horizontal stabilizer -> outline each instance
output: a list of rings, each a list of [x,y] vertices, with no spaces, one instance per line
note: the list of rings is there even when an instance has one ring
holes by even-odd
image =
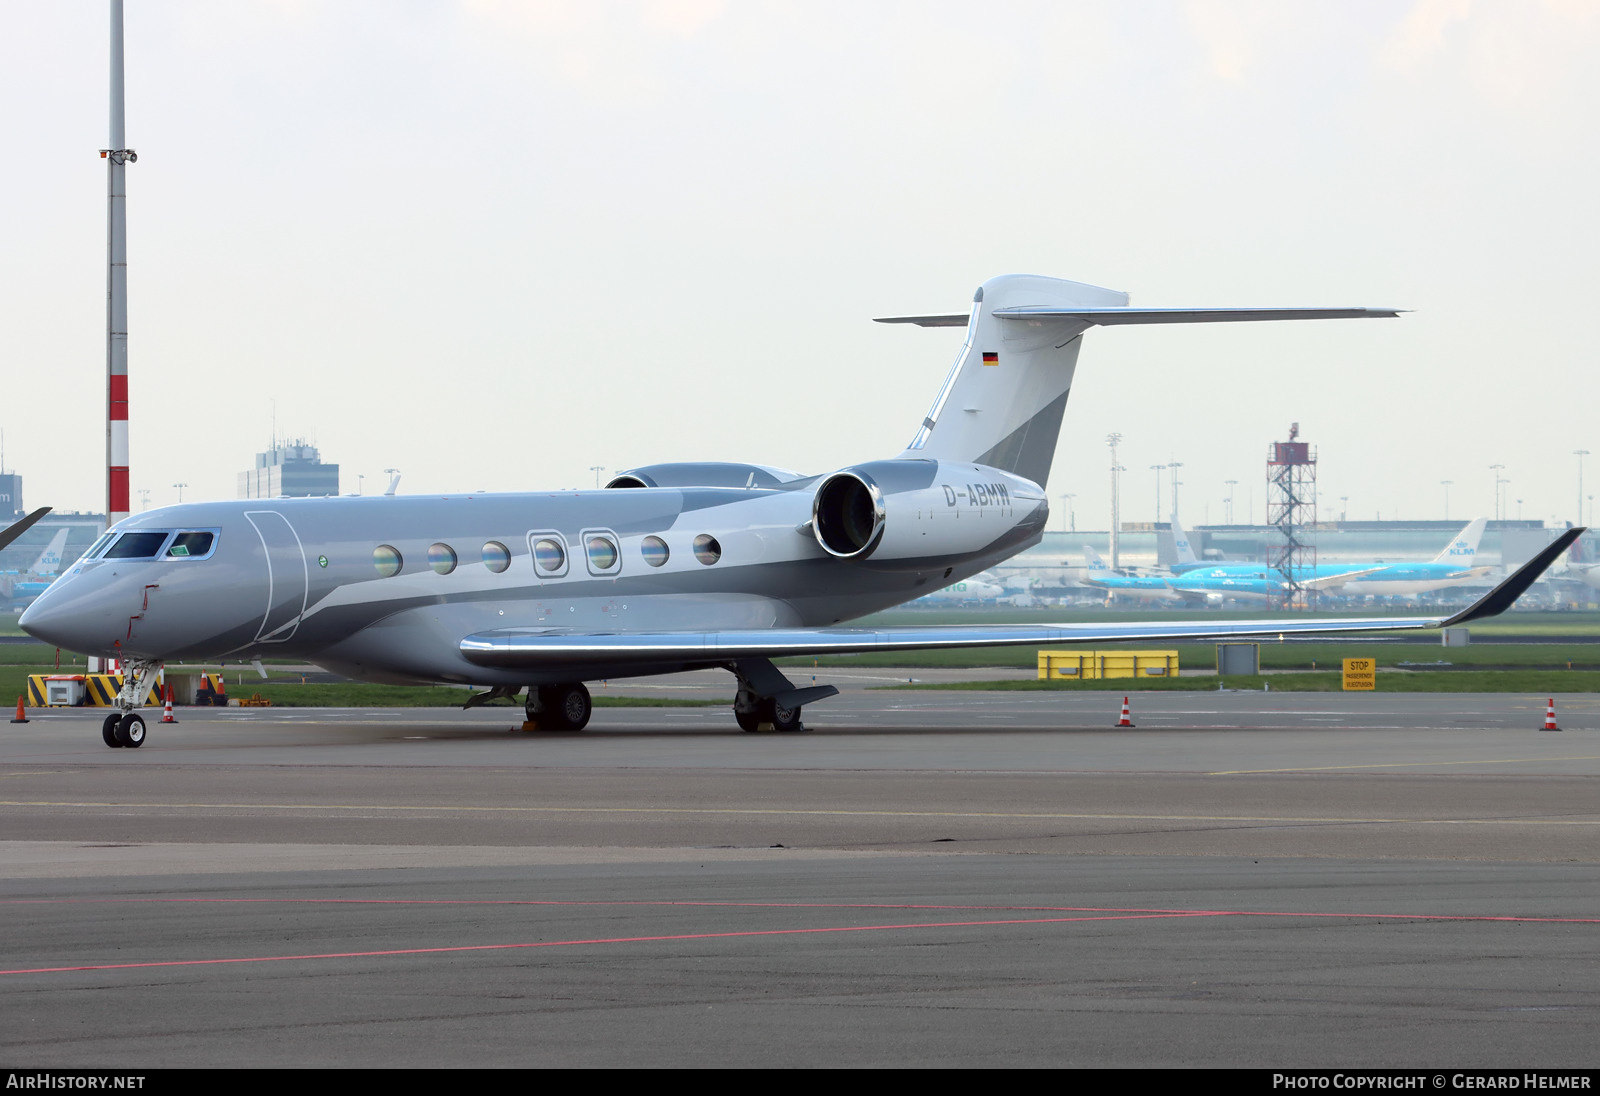
[[[968,313],[956,314],[875,318],[874,322],[890,324],[912,324],[922,327],[966,327],[971,317]]]
[[[1395,318],[1402,310],[1366,308],[1218,308],[1201,309],[1065,308],[1051,306],[1017,306],[993,310],[995,317],[1016,320],[1073,319],[1104,326],[1183,323],[1366,318]]]
[[[1268,638],[1437,628],[1461,624],[1505,611],[1540,574],[1585,531],[1581,527],[1568,530],[1468,609],[1452,616],[1222,621],[1186,621],[990,626],[921,626],[889,629],[837,628],[619,634],[575,634],[540,628],[498,630],[465,637],[460,644],[461,653],[475,665],[507,669],[550,669],[558,665],[685,664],[716,665],[743,658],[1030,645],[1057,643],[1096,643],[1124,640],[1200,641],[1227,638]]]
[[[994,309],[992,314],[998,318],[1014,320],[1077,320],[1090,325],[1110,326],[1188,323],[1361,318],[1395,318],[1406,310],[1377,308],[1216,308],[1194,309],[1076,308],[1051,306],[1014,306]],[[933,315],[877,318],[875,323],[912,324],[923,327],[966,327],[970,318],[968,314]]]

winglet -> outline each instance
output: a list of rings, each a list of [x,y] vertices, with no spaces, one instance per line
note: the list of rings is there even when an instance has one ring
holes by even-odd
[[[37,509],[0,532],[0,548],[6,547],[28,530],[40,519],[50,512],[52,508],[47,506]]]
[[[1457,626],[1475,620],[1496,615],[1508,609],[1546,569],[1586,531],[1586,527],[1574,527],[1566,530],[1548,545],[1471,606],[1440,623],[1439,627]]]

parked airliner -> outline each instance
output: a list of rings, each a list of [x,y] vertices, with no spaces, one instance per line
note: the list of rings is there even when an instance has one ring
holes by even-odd
[[[1492,567],[1476,565],[1476,553],[1488,519],[1480,517],[1469,523],[1431,562],[1385,564],[1373,570],[1350,574],[1333,584],[1334,592],[1354,596],[1368,595],[1409,597],[1452,587],[1480,582],[1493,571]]]
[[[927,605],[936,604],[940,605],[963,604],[981,601],[996,601],[1005,595],[1005,589],[992,574],[984,572],[925,595],[918,599],[919,604]]]
[[[70,529],[60,528],[55,534],[28,571],[13,578],[10,585],[10,597],[17,602],[30,601],[43,593],[58,575],[62,562],[62,554]]]
[[[1091,547],[1084,544],[1086,572],[1082,581],[1085,585],[1106,590],[1109,599],[1123,598],[1202,605],[1220,605],[1226,601],[1280,602],[1289,595],[1288,585],[1278,573],[1263,565],[1246,568],[1204,570],[1198,569],[1180,573],[1125,575],[1111,571]],[[1174,529],[1179,532],[1179,563],[1188,562],[1199,568],[1205,566],[1195,561],[1174,519]]]
[[[371,681],[455,683],[485,687],[469,704],[526,692],[527,720],[538,729],[580,729],[591,716],[586,681],[720,666],[735,677],[734,717],[742,729],[801,729],[801,706],[837,693],[833,686],[795,687],[771,661],[784,655],[1056,643],[1301,634],[1436,627],[1502,611],[1578,533],[1565,534],[1472,608],[1452,617],[850,629],[837,625],[974,575],[1041,540],[1048,516],[1045,487],[1084,332],[1091,326],[1396,316],[1395,309],[1133,309],[1125,293],[1049,278],[1009,274],[984,283],[966,313],[894,318],[891,322],[965,328],[965,341],[929,412],[900,454],[808,476],[747,464],[661,464],[620,473],[602,490],[488,495],[299,498],[191,503],[138,513],[117,523],[22,615],[28,633],[70,650],[125,660],[125,683],[101,729],[107,746],[139,746],[147,730],[137,706],[165,659],[291,657]]]
[[[1382,561],[1335,563],[1320,563],[1297,572],[1296,578],[1302,588],[1327,591],[1343,595],[1410,596],[1480,581],[1494,569],[1475,565],[1476,553],[1488,519],[1478,518],[1468,523],[1431,562],[1386,564]],[[1233,563],[1204,564],[1195,561],[1187,539],[1174,516],[1175,541],[1180,545],[1178,566],[1185,567],[1180,579],[1206,575],[1217,581],[1228,577],[1259,580],[1264,570],[1269,574],[1277,574],[1261,564]],[[1184,584],[1175,580],[1175,587]]]
[[[1083,545],[1085,560],[1085,573],[1081,580],[1082,584],[1106,592],[1108,602],[1122,599],[1174,603],[1182,603],[1184,598],[1168,584],[1167,577],[1156,575],[1133,575],[1123,574],[1111,569],[1090,545]]]

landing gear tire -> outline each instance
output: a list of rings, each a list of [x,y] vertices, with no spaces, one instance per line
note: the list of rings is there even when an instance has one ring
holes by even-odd
[[[549,686],[539,688],[540,709],[540,723],[545,729],[578,731],[584,729],[592,715],[592,701],[588,690],[582,683],[569,685]]]
[[[795,732],[804,730],[801,720],[801,707],[786,708],[778,705],[774,700],[762,700],[758,709],[758,722],[770,723],[778,732]]]
[[[753,709],[742,710],[735,706],[734,713],[735,719],[742,732],[754,732],[758,730],[761,722],[759,711]]]
[[[116,738],[121,746],[129,748],[138,748],[145,742],[147,730],[143,716],[135,712],[131,712],[122,716],[116,727]]]
[[[122,718],[122,712],[114,711],[105,718],[102,725],[102,735],[105,745],[111,748],[122,748],[123,744],[117,737],[118,726]]]

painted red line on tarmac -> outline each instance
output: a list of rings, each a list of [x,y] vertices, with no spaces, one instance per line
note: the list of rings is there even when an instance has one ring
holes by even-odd
[[[330,953],[158,961],[116,964],[97,964],[0,970],[0,976],[7,975],[194,966],[383,957],[599,945],[707,940],[792,935],[916,930],[962,927],[986,927],[1053,924],[1068,922],[1206,916],[1202,913],[1156,913],[1152,914],[949,922],[937,922],[803,928],[569,940]]]
[[[886,903],[834,903],[647,900],[428,899],[404,898],[184,897],[99,897],[0,899],[0,906],[28,904],[257,904],[438,905],[563,907],[884,910],[888,909],[956,911],[1035,912],[1138,915],[1203,915],[1207,916],[1408,920],[1577,924],[1600,924],[1600,918],[1394,912],[1316,911],[1286,911],[1226,909],[1207,909]]]
[[[551,907],[692,908],[923,910],[967,910],[1053,912],[1180,913],[1190,911],[1030,905],[899,903],[748,902],[701,900],[597,900],[360,898],[243,897],[127,897],[117,896],[83,897],[0,899],[0,906],[28,904],[184,904],[324,904],[518,906]]]

